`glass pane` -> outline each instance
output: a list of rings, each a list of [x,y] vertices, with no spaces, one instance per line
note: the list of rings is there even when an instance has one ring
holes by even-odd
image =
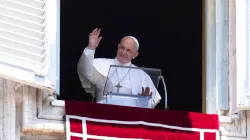
[[[158,91],[157,90],[159,82],[159,78],[161,75],[161,70],[159,69],[147,68],[137,67],[133,67],[121,66],[111,65],[109,71],[106,81],[103,94],[106,99],[105,103],[111,104],[121,105],[132,106],[145,107],[149,108],[148,103],[151,102],[154,97]],[[140,94],[144,91],[146,91],[146,88],[152,96],[148,97],[149,96],[142,96],[138,94]],[[112,103],[111,102],[112,99]]]

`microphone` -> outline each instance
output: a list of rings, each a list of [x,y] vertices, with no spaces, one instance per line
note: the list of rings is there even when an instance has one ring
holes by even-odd
[[[165,97],[165,107],[163,108],[168,109],[168,105],[167,96],[167,90],[164,78],[161,74],[159,77],[158,75],[158,80],[162,80],[163,85],[164,89]]]

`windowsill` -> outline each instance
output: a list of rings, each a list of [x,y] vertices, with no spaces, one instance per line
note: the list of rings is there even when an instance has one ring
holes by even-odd
[[[65,101],[63,100],[53,100],[55,101],[51,102],[51,105],[57,107],[65,107]]]
[[[219,116],[219,122],[222,123],[232,123],[232,117],[230,116]]]

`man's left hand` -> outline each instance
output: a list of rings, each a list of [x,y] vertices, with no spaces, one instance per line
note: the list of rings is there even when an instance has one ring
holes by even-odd
[[[150,88],[148,87],[145,88],[145,90],[143,86],[142,88],[142,92],[140,93],[138,93],[138,95],[145,96],[151,96],[152,94],[152,92],[150,92]]]

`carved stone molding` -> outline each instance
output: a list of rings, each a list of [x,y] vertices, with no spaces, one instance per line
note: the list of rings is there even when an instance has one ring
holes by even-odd
[[[239,112],[239,119],[235,119],[235,120],[230,117],[224,117],[220,117],[220,128],[221,136],[234,137],[246,138],[247,136],[247,118],[248,116],[246,111],[243,111]],[[221,119],[223,118],[223,120]]]
[[[3,140],[56,140],[62,140],[66,139],[65,132],[65,122],[62,117],[65,115],[64,106],[53,106],[51,103],[52,99],[49,92],[33,87],[25,85],[6,79],[0,78],[0,139]]]
[[[23,100],[22,107],[22,128],[21,130],[22,134],[22,138],[29,139],[39,137],[39,138],[48,139],[65,139],[65,122],[63,121],[64,111],[64,107],[56,107],[52,106],[50,102],[48,102],[47,98],[49,95],[49,93],[45,91],[24,85],[20,94],[22,94],[22,102]]]
[[[64,107],[62,106],[52,106],[52,101],[54,101],[54,97],[52,96],[46,91],[39,90],[37,96],[37,103],[38,119],[55,120],[59,121],[63,121],[63,117],[65,114]]]

